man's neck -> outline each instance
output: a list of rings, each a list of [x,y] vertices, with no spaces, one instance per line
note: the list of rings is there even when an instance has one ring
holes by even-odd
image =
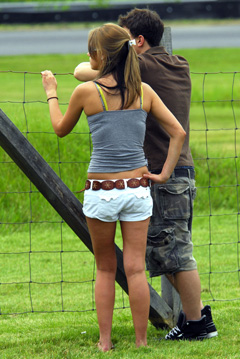
[[[145,41],[143,46],[138,49],[138,54],[140,54],[144,53],[151,48],[149,44]]]

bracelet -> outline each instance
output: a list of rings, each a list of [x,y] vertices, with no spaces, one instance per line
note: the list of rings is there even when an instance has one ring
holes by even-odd
[[[50,99],[57,99],[58,101],[58,97],[51,97],[47,99],[47,103]]]

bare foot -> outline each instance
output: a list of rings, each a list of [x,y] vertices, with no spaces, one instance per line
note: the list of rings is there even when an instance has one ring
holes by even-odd
[[[137,348],[142,347],[147,347],[147,340],[143,340],[145,341],[140,341],[136,342],[136,346]]]
[[[103,344],[99,341],[97,345],[98,349],[103,352],[106,352],[111,350],[115,348],[114,347],[112,343],[109,344],[111,345],[101,345]]]

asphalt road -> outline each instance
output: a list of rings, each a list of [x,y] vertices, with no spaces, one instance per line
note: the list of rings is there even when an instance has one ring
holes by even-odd
[[[14,32],[16,31],[0,31],[0,56],[11,55],[36,54],[55,54],[82,53],[87,52],[87,40],[89,29],[59,29],[57,30],[25,30]],[[182,26],[175,26],[171,28],[172,36],[172,45],[173,49],[196,48],[219,48],[240,47],[240,24],[238,25],[230,25]]]

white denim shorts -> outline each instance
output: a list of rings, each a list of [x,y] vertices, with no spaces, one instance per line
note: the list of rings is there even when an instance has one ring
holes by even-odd
[[[84,194],[83,213],[88,217],[98,219],[104,222],[127,221],[131,222],[136,221],[141,221],[146,219],[152,215],[152,211],[153,203],[149,187],[143,187],[141,186],[137,188],[115,189],[107,191],[101,189],[97,191],[90,190],[85,190]]]

